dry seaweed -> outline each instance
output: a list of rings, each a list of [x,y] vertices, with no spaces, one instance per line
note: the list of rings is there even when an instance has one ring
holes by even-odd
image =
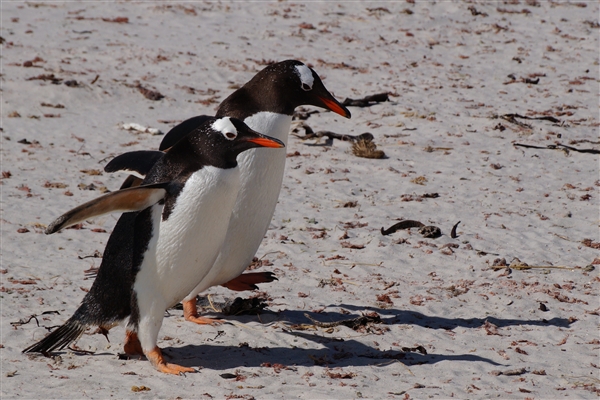
[[[223,301],[214,301],[210,295],[205,297],[197,296],[197,303],[198,307],[216,312],[227,316],[236,315],[243,315],[259,313],[265,309],[267,305],[264,299],[258,297],[250,298],[245,298],[237,297],[234,299],[228,298]],[[173,307],[175,309],[182,310],[184,307],[180,303]]]
[[[376,159],[381,159],[385,158],[385,153],[381,150],[377,150],[376,144],[371,140],[364,139],[360,139],[353,143],[352,148],[352,153],[358,157]]]
[[[397,230],[415,228],[419,228],[418,232],[426,238],[436,238],[441,236],[441,232],[440,228],[433,225],[427,226],[422,223],[418,221],[410,220],[403,220],[391,226],[390,228],[386,229],[382,227],[381,230],[381,234],[385,236],[393,233],[397,231]]]
[[[361,140],[373,140],[374,136],[368,132],[363,133],[359,135],[339,134],[334,132],[328,131],[319,131],[315,132],[311,127],[304,123],[297,127],[294,131],[296,132],[299,128],[303,128],[305,130],[305,134],[306,135],[302,136],[295,134],[292,135],[302,140],[314,139],[318,139],[323,137],[327,137],[331,140],[337,139],[338,140],[355,142]]]
[[[418,221],[410,220],[403,220],[393,225],[389,228],[386,229],[382,227],[381,230],[381,234],[385,236],[393,233],[397,231],[397,230],[415,228],[420,228],[426,225]]]
[[[308,314],[304,312],[304,316],[310,320],[315,326],[322,328],[330,328],[342,325],[350,328],[356,330],[360,327],[370,324],[382,323],[380,316],[374,313],[374,315],[363,315],[359,317],[331,322],[321,322],[314,319]]]

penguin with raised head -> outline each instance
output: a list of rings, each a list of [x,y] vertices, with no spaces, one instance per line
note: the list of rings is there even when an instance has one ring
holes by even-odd
[[[108,242],[97,277],[78,309],[68,321],[39,342],[23,351],[44,353],[63,348],[76,339],[89,327],[95,325],[106,331],[128,317],[126,348],[127,353],[143,353],[160,372],[177,374],[195,369],[166,362],[156,341],[162,322],[165,310],[179,302],[197,286],[211,270],[225,240],[229,221],[241,184],[237,158],[239,154],[257,147],[281,148],[285,146],[282,141],[262,135],[235,118],[224,117],[207,119],[186,135],[158,159],[140,186],[119,190],[77,207],[60,217],[48,227],[46,233],[51,233],[91,217],[113,211],[129,211],[121,216]]]
[[[196,295],[212,286],[222,285],[234,290],[254,289],[256,283],[269,282],[274,279],[271,272],[241,275],[251,262],[267,230],[275,210],[281,188],[285,166],[286,154],[284,150],[266,151],[254,149],[240,155],[238,161],[241,174],[241,186],[228,227],[227,238],[213,267],[200,283],[183,301],[185,319],[201,324],[210,324],[218,321],[198,316],[196,304]],[[311,105],[328,109],[346,118],[351,116],[349,110],[333,97],[325,87],[315,71],[300,61],[288,60],[267,66],[242,87],[225,99],[218,108],[216,115],[233,117],[243,120],[250,128],[278,139],[287,144],[293,113],[296,107],[303,105]],[[136,171],[140,176],[145,174],[144,164],[149,159],[161,156],[159,152],[150,151],[145,153],[128,153],[110,162],[105,168],[108,172],[120,170]],[[159,149],[164,151],[173,146],[187,134],[189,127],[203,120],[207,116],[198,116],[185,121],[175,127],[165,135]],[[147,157],[146,161],[139,161]]]

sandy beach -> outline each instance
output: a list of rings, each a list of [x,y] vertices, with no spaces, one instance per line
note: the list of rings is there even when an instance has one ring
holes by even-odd
[[[508,0],[497,2],[399,2],[2,2],[1,7],[1,280],[0,397],[8,399],[154,398],[175,399],[337,399],[512,398],[517,399],[598,398],[600,391],[600,269],[599,3],[583,1]],[[200,326],[185,321],[181,309],[168,310],[157,343],[171,361],[198,369],[198,373],[175,376],[158,373],[147,360],[122,358],[124,327],[113,328],[107,338],[90,330],[72,347],[48,357],[20,353],[70,317],[93,282],[89,271],[97,268],[118,214],[102,216],[52,235],[44,235],[45,226],[73,207],[119,188],[125,175],[102,172],[105,164],[121,152],[157,148],[164,134],[181,121],[200,114],[214,114],[217,105],[269,63],[295,58],[311,66],[339,101],[386,93],[389,100],[350,107],[351,120],[310,106],[299,109],[288,144],[286,170],[277,208],[252,270],[273,272],[279,280],[252,292],[232,292],[219,286],[206,293],[215,306],[204,315],[227,320],[220,326]],[[306,128],[355,136],[369,131],[385,158],[364,158],[354,155],[351,142],[327,138],[305,138]],[[226,315],[218,306],[239,296],[260,305],[246,314]],[[424,237],[417,227],[381,233],[404,219],[441,229],[439,238]]]

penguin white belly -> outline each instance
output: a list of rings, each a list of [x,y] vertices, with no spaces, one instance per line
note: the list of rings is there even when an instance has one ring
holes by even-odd
[[[199,293],[212,286],[224,283],[238,276],[245,270],[252,260],[268,228],[277,203],[283,179],[286,156],[285,148],[280,149],[252,149],[239,155],[237,160],[240,171],[240,188],[228,226],[227,235],[217,259],[210,271],[200,283],[184,300],[191,300]],[[292,116],[268,112],[259,112],[243,121],[252,129],[263,134],[277,138],[287,145],[288,135],[292,119]]]
[[[204,278],[211,268],[225,240],[228,224],[240,185],[240,172],[238,168],[224,169],[206,166],[190,176],[176,200],[171,213],[166,220],[162,220],[163,205],[156,205],[152,207],[153,234],[136,278],[134,286],[140,315],[139,328],[142,347],[154,346],[157,337],[147,337],[158,333],[165,310],[180,301]]]

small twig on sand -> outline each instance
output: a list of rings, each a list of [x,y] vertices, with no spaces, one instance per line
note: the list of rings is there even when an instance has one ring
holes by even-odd
[[[360,99],[355,99],[347,98],[341,103],[345,106],[366,107],[382,102],[389,101],[389,95],[388,91],[383,93],[376,94],[374,95],[366,96]]]
[[[457,228],[461,221],[458,221],[453,227],[451,231],[451,238],[455,239],[456,238],[458,237],[456,232]]]
[[[418,221],[410,220],[403,220],[393,225],[389,228],[387,229],[381,228],[381,234],[385,236],[393,233],[397,231],[397,230],[413,228],[420,228],[426,225]]]
[[[359,135],[340,134],[328,131],[322,131],[314,132],[312,128],[304,123],[297,128],[303,128],[305,131],[305,135],[301,136],[296,134],[292,134],[296,137],[302,140],[315,139],[326,137],[332,140],[337,139],[343,141],[348,141],[355,142],[359,140],[373,140],[374,136],[370,133],[366,132]]]
[[[541,149],[560,150],[565,152],[568,154],[569,151],[574,151],[582,153],[600,154],[600,150],[594,149],[580,149],[558,143],[552,145],[542,146],[538,146],[516,143],[512,144],[515,146],[527,148]]]
[[[10,324],[13,326],[19,326],[27,324],[33,319],[36,321],[38,327],[40,326],[36,315],[32,315],[26,320],[22,319],[16,322],[11,322]]]
[[[11,322],[10,324],[14,326],[20,326],[26,324],[27,324],[33,319],[36,321],[38,328],[40,325],[36,315],[35,314],[30,316],[27,320],[22,319],[16,322]],[[41,315],[54,314],[60,315],[61,314],[57,311],[46,311],[41,314]]]
[[[580,269],[580,268],[569,267],[565,266],[532,266],[525,264],[521,264],[523,265],[518,265],[502,266],[498,265],[489,267],[493,270],[499,270],[508,268],[513,269],[519,270],[538,269],[563,269],[573,271]]]
[[[389,235],[401,229],[419,228],[418,232],[426,238],[436,238],[441,236],[441,231],[438,227],[434,226],[426,226],[422,223],[418,221],[410,220],[405,220],[397,223],[387,229],[381,228],[381,234],[385,236],[385,235]]]
[[[549,116],[532,117],[519,115],[521,114],[511,113],[513,114],[505,114],[499,117],[508,120],[515,118],[518,118],[532,120],[547,120],[554,123],[560,123],[561,121],[555,117]]]

